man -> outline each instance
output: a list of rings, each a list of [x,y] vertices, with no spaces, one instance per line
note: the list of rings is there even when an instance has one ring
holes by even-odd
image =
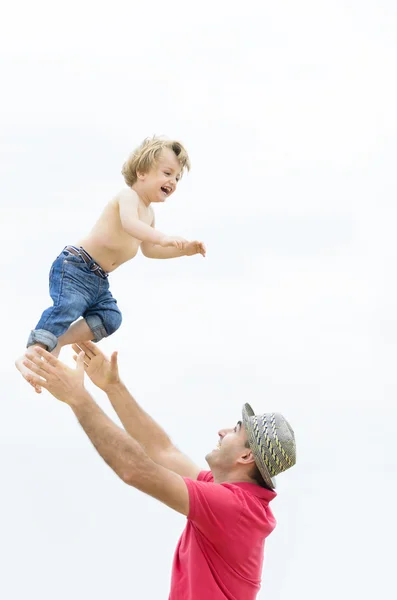
[[[109,361],[94,343],[89,342],[75,346],[77,369],[71,369],[39,346],[26,351],[25,365],[31,370],[30,383],[43,386],[55,397],[69,405],[99,454],[124,482],[159,500],[187,517],[187,524],[176,549],[172,571],[170,600],[254,600],[260,587],[265,538],[272,532],[276,523],[269,505],[276,494],[274,490],[274,477],[295,464],[296,456],[294,432],[282,415],[274,412],[256,416],[248,403],[243,406],[242,418],[234,428],[219,431],[218,447],[205,457],[212,471],[202,471],[175,447],[168,436],[136,402],[120,379],[117,364],[117,352],[113,353]],[[108,418],[84,387],[84,370],[98,387],[106,393],[125,429],[121,429]]]

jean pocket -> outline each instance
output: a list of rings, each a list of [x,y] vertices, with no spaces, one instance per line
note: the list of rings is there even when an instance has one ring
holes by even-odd
[[[62,254],[63,258],[63,264],[73,264],[78,266],[79,265],[84,265],[86,264],[82,257],[81,256],[77,256],[68,251],[64,250]]]
[[[69,257],[63,260],[62,269],[62,273],[63,289],[71,296],[82,296],[91,302],[92,298],[91,298],[95,291],[88,267],[84,261],[73,260]]]

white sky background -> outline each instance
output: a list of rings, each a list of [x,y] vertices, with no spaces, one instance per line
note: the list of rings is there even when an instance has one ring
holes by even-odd
[[[397,12],[395,2],[324,1],[242,2],[153,2],[147,5],[116,0],[110,3],[71,1],[61,7],[46,1],[8,3],[0,18],[0,151],[3,399],[0,426],[0,556],[1,560],[0,597],[6,600],[47,599],[168,598],[172,556],[185,519],[121,483],[96,454],[69,409],[46,394],[37,397],[12,366],[48,302],[49,265],[65,245],[86,234],[106,202],[123,186],[120,169],[127,155],[144,137],[157,133],[182,139],[191,154],[193,168],[171,200],[157,209],[157,227],[165,232],[201,239],[208,245],[208,257],[153,262],[140,256],[111,275],[111,288],[125,317],[121,330],[100,345],[108,352],[119,349],[121,374],[139,401],[163,425],[182,449],[204,466],[203,456],[216,444],[218,428],[236,423],[243,401],[250,401],[257,411],[282,411],[297,431],[298,466],[278,479],[278,497],[272,505],[279,525],[268,541],[261,598],[318,600],[389,597],[394,584],[391,560],[394,551],[396,476],[396,230]],[[100,404],[114,417],[103,394],[93,391]],[[61,356],[72,364],[70,348]]]

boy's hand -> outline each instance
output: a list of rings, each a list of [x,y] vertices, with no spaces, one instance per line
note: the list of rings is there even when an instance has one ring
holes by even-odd
[[[165,236],[160,240],[159,245],[163,247],[175,247],[180,250],[183,250],[184,244],[188,242],[184,238],[177,236]]]
[[[91,342],[87,341],[87,342],[72,345],[73,350],[78,354],[73,357],[76,362],[80,351],[84,351],[84,367],[85,371],[95,385],[101,389],[106,393],[111,385],[118,384],[120,381],[117,362],[117,352],[112,353],[110,360],[99,350],[98,346]]]
[[[183,246],[183,253],[187,256],[191,256],[197,254],[201,254],[204,258],[206,254],[206,248],[204,244],[202,242],[198,241],[192,241],[190,242],[185,242]]]

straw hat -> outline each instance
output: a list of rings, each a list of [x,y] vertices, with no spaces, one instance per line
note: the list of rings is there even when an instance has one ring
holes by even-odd
[[[266,484],[273,489],[276,485],[272,478],[296,464],[296,449],[294,432],[286,419],[280,413],[265,413],[261,415],[256,415],[250,405],[247,403],[243,405],[242,414],[244,427],[247,433],[250,448],[253,453],[256,464]]]

